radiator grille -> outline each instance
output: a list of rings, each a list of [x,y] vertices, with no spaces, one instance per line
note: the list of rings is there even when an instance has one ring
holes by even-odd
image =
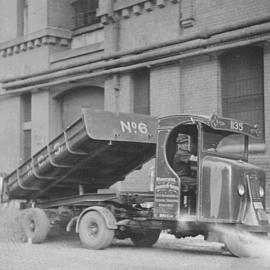
[[[258,179],[256,175],[249,175],[248,177],[250,184],[251,194],[252,198],[256,200],[259,199],[260,199],[259,188],[259,183]]]

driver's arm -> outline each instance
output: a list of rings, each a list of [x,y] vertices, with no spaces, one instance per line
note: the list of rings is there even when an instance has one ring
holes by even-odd
[[[197,162],[198,161],[198,157],[194,155],[191,155],[189,159],[191,162]]]

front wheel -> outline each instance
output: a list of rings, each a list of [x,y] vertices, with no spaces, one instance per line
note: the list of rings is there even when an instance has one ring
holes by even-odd
[[[150,247],[154,245],[158,240],[160,235],[161,230],[157,229],[148,229],[150,230],[140,231],[136,231],[132,233],[131,237],[130,237],[135,246],[144,247]]]
[[[225,245],[226,248],[234,255],[238,257],[261,257],[263,254],[261,247],[266,245],[265,244],[265,240],[261,237],[247,232],[235,229],[233,230],[227,231],[223,233],[223,241]]]
[[[102,215],[95,211],[90,211],[85,214],[82,218],[79,225],[79,236],[82,243],[86,248],[91,249],[97,250],[100,249],[104,249],[110,245],[113,239],[114,235],[114,230],[110,229],[107,228],[105,220],[102,216]]]

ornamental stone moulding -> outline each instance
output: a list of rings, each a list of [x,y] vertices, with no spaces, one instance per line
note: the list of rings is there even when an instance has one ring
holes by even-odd
[[[67,30],[63,29],[53,28],[48,28],[43,30],[23,36],[7,42],[0,43],[0,56],[5,57],[10,56],[24,52],[28,50],[33,50],[40,47],[49,45],[54,46],[58,45],[64,47],[70,46],[71,40],[71,32]]]

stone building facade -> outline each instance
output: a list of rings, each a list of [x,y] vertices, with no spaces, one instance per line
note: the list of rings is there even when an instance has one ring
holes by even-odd
[[[253,141],[250,150],[251,161],[263,167],[267,172],[268,207],[270,207],[270,21],[270,0],[255,1],[251,0],[205,0],[201,1],[191,0],[0,0],[0,127],[0,171],[8,173],[31,156],[79,116],[81,107],[89,107],[114,111],[143,113],[158,116],[182,113],[197,113],[207,115],[215,113],[259,124],[262,132],[258,141]],[[134,173],[128,179],[116,187],[121,189],[134,188],[143,190],[149,186],[149,171],[154,162],[150,162],[143,170]]]

